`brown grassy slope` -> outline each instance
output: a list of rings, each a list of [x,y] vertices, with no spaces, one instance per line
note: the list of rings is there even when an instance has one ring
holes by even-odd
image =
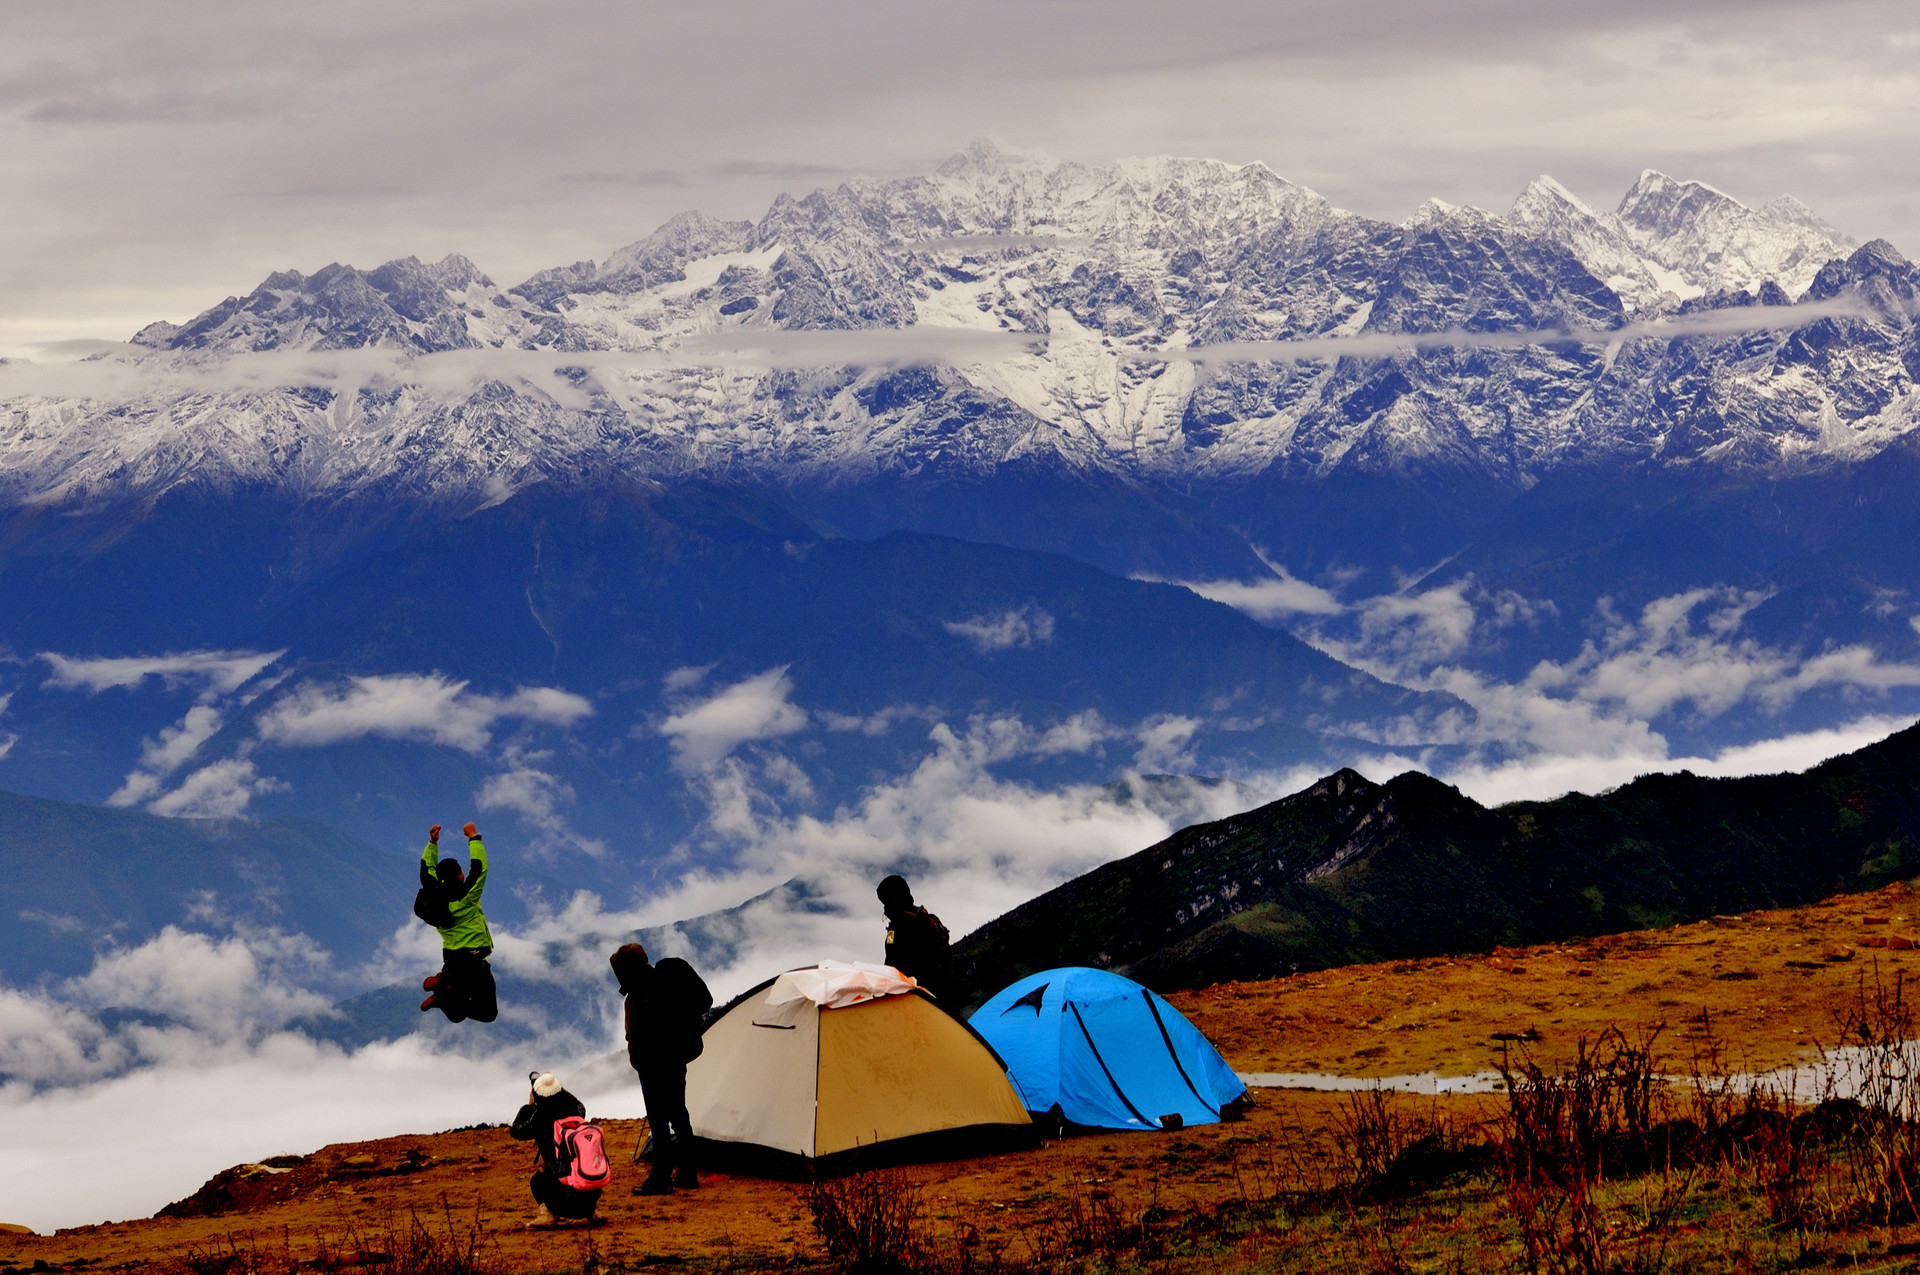
[[[1373,1077],[1427,1071],[1461,1076],[1495,1066],[1504,1035],[1528,1037],[1533,1054],[1547,1062],[1568,1059],[1578,1038],[1592,1039],[1611,1024],[1632,1034],[1660,1029],[1668,1064],[1682,1071],[1707,1027],[1728,1046],[1728,1063],[1743,1070],[1765,1070],[1802,1060],[1839,1037],[1835,1016],[1855,1002],[1859,981],[1920,975],[1920,947],[1902,950],[1877,945],[1920,938],[1920,888],[1903,882],[1869,894],[1839,896],[1812,906],[1750,913],[1666,929],[1611,935],[1580,943],[1500,950],[1492,959],[1462,958],[1350,967],[1251,983],[1230,983],[1170,997],[1240,1071],[1317,1072]]]
[[[1240,1071],[1327,1071],[1376,1076],[1431,1069],[1454,1075],[1482,1069],[1497,1057],[1496,1033],[1538,1032],[1535,1054],[1553,1061],[1611,1024],[1633,1031],[1665,1026],[1665,1064],[1682,1071],[1702,1008],[1738,1067],[1768,1067],[1795,1060],[1836,1035],[1834,1016],[1853,1001],[1857,980],[1877,974],[1888,981],[1920,969],[1920,952],[1862,946],[1920,930],[1920,892],[1903,885],[1807,907],[1611,938],[1576,948],[1530,948],[1493,959],[1360,967],[1180,994],[1173,998]],[[436,1234],[478,1227],[481,1244],[502,1270],[583,1269],[595,1253],[601,1266],[678,1261],[692,1268],[757,1269],[819,1259],[804,1202],[790,1184],[713,1176],[701,1190],[658,1201],[628,1195],[642,1170],[626,1160],[638,1126],[609,1121],[617,1178],[602,1207],[609,1224],[593,1231],[526,1232],[531,1151],[498,1129],[400,1137],[324,1148],[274,1173],[229,1170],[201,1193],[224,1213],[75,1228],[50,1237],[0,1236],[0,1267],[99,1269],[205,1260],[210,1253],[264,1251],[301,1261],[391,1248],[388,1232],[417,1212]],[[935,1225],[973,1224],[1011,1253],[1102,1192],[1134,1208],[1150,1199],[1196,1218],[1230,1205],[1269,1169],[1274,1140],[1326,1125],[1342,1099],[1330,1094],[1267,1090],[1247,1121],[1169,1134],[1111,1134],[1049,1142],[1039,1151],[914,1168]],[[1489,1116],[1499,1100],[1451,1098],[1441,1105],[1469,1120]]]

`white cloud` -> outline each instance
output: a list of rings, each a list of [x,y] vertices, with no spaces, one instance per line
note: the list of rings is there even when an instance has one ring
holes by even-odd
[[[1184,362],[1292,362],[1345,358],[1385,357],[1411,350],[1468,349],[1509,349],[1539,344],[1560,345],[1571,341],[1603,346],[1641,338],[1668,340],[1681,336],[1791,329],[1823,317],[1871,317],[1871,310],[1854,298],[1836,298],[1788,307],[1746,307],[1663,317],[1606,328],[1565,328],[1496,332],[1459,328],[1426,333],[1379,333],[1280,340],[1248,340],[1198,345],[1140,357]]]
[[[466,681],[455,681],[434,673],[353,677],[344,688],[307,684],[280,698],[260,718],[257,729],[262,741],[294,747],[320,746],[371,735],[394,739],[424,741],[479,753],[492,742],[492,728],[504,718],[566,727],[593,713],[586,698],[553,688],[521,688],[505,698],[468,693]]]
[[[1440,777],[1488,806],[1519,800],[1547,800],[1572,792],[1596,793],[1646,774],[1688,771],[1699,775],[1725,777],[1802,771],[1830,758],[1862,748],[1914,723],[1913,717],[1866,716],[1843,725],[1729,747],[1706,756],[1669,756],[1663,741],[1654,736],[1644,751],[1618,750],[1594,753],[1542,753],[1498,764],[1478,763],[1444,771]],[[1403,758],[1398,766],[1375,761],[1371,773],[1406,768]]]
[[[711,664],[679,667],[669,671],[662,679],[663,691],[670,696],[685,694],[697,688],[716,665]]]
[[[1189,746],[1200,724],[1199,719],[1174,715],[1166,715],[1143,722],[1137,733],[1140,746],[1135,758],[1135,765],[1143,770],[1164,772],[1192,770],[1197,764]]]
[[[1337,615],[1346,608],[1331,591],[1294,577],[1283,568],[1277,568],[1279,578],[1250,582],[1224,580],[1175,582],[1202,596],[1234,608],[1257,620],[1267,622],[1293,615]]]
[[[1883,695],[1892,690],[1920,686],[1920,665],[1884,661],[1864,645],[1838,648],[1807,657],[1741,635],[1746,617],[1765,595],[1728,589],[1696,589],[1654,600],[1629,620],[1603,602],[1598,617],[1605,632],[1566,661],[1542,661],[1520,682],[1507,683],[1453,661],[1469,650],[1481,628],[1531,621],[1541,607],[1508,594],[1479,599],[1487,614],[1478,615],[1468,581],[1416,594],[1396,594],[1359,603],[1357,634],[1340,638],[1323,629],[1306,634],[1330,654],[1394,683],[1457,696],[1471,711],[1429,720],[1353,724],[1353,733],[1401,748],[1441,742],[1541,754],[1540,765],[1551,767],[1560,759],[1656,759],[1666,756],[1667,743],[1654,724],[1684,710],[1699,720],[1715,720],[1741,704],[1777,713],[1818,687],[1836,687],[1856,695]]]
[[[1474,606],[1465,596],[1472,583],[1460,582],[1417,593],[1402,592],[1368,598],[1357,605],[1360,627],[1359,646],[1375,661],[1389,661],[1399,666],[1430,664],[1459,655],[1470,645],[1476,622]]]
[[[743,955],[733,967],[712,971],[716,985],[739,990],[770,970],[827,956],[873,959],[881,935],[873,885],[889,872],[905,872],[920,899],[941,916],[956,938],[1026,899],[1104,862],[1143,849],[1189,821],[1222,816],[1246,805],[1246,789],[1179,781],[1180,801],[1122,801],[1107,787],[1080,783],[1047,790],[997,777],[991,767],[1058,747],[1059,736],[1010,717],[977,717],[960,730],[941,722],[928,731],[929,750],[909,773],[872,785],[857,801],[826,816],[784,812],[751,771],[732,759],[705,775],[695,791],[709,805],[704,838],[734,866],[696,871],[637,909],[590,923],[575,914],[560,929],[607,931],[656,924],[729,906],[796,876],[807,881],[811,903],[804,912],[782,911],[742,923],[763,927],[742,935]],[[1176,742],[1188,726],[1177,720],[1158,724],[1155,735]],[[1108,733],[1084,719],[1074,730],[1081,740]]]
[[[98,959],[90,973],[68,984],[70,993],[85,1003],[103,1007],[124,1007],[171,1017],[204,1035],[231,1037],[256,1029],[278,1026],[295,1017],[325,1011],[331,1003],[325,996],[294,986],[291,974],[307,978],[328,959],[310,938],[270,932],[216,938],[167,925],[155,938],[133,949],[110,953]]]
[[[660,724],[659,732],[669,740],[674,753],[676,769],[689,774],[708,771],[742,743],[790,735],[805,728],[809,720],[807,712],[791,702],[792,683],[787,676],[787,666],[780,666],[733,684],[708,699],[680,708]]]
[[[157,738],[145,741],[140,762],[134,771],[128,774],[122,786],[108,798],[107,804],[116,807],[131,806],[148,799],[158,792],[164,779],[195,756],[203,744],[220,730],[224,720],[219,711],[210,704],[197,704],[188,710],[180,723],[163,729]]]
[[[194,685],[209,696],[229,695],[287,653],[283,650],[270,652],[197,651],[149,657],[76,658],[46,651],[40,656],[52,669],[47,686],[98,692],[115,688],[134,688],[150,677],[159,678],[168,690]]]
[[[979,653],[986,654],[1018,647],[1022,648],[1052,643],[1056,623],[1050,613],[1033,604],[1019,608],[942,624],[948,632],[967,639]]]
[[[1046,730],[1035,743],[1033,750],[1037,755],[1085,754],[1107,740],[1123,737],[1124,733],[1109,725],[1097,710],[1085,710]]]
[[[146,808],[156,814],[173,817],[204,818],[230,818],[243,814],[254,794],[285,790],[287,785],[272,777],[259,774],[255,763],[244,758],[230,758],[214,762],[193,772],[176,789],[150,801]]]
[[[549,841],[569,844],[591,855],[604,854],[606,844],[598,839],[582,837],[571,829],[562,813],[562,808],[574,805],[577,798],[572,787],[551,773],[523,764],[508,771],[490,777],[476,794],[477,805],[483,811],[506,810],[514,812]]]

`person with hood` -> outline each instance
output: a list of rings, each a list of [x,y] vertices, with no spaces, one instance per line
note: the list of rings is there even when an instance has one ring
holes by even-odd
[[[608,958],[625,1000],[625,1030],[629,1059],[639,1078],[653,1138],[653,1164],[647,1179],[633,1191],[637,1195],[666,1195],[676,1187],[690,1189],[698,1187],[686,1093],[686,1066],[702,1052],[703,1018],[712,1005],[711,993],[695,970],[683,959],[671,957],[652,964],[643,945],[628,942]]]
[[[510,1136],[516,1140],[533,1141],[539,1154],[540,1169],[530,1178],[530,1188],[538,1210],[528,1229],[555,1227],[559,1219],[586,1220],[591,1227],[601,1194],[599,1189],[581,1190],[562,1182],[569,1166],[562,1164],[554,1132],[555,1123],[568,1117],[585,1117],[585,1105],[562,1086],[552,1072],[534,1072],[529,1075],[531,1089],[526,1102],[510,1125]]]
[[[885,942],[885,963],[915,980],[920,987],[938,997],[947,990],[950,960],[948,931],[936,916],[915,903],[908,883],[900,875],[890,875],[879,884],[876,891],[888,924]]]
[[[438,905],[432,918],[443,945],[443,968],[423,981],[423,988],[431,994],[419,1005],[422,1012],[439,1008],[455,1024],[469,1018],[489,1024],[498,1018],[496,987],[488,960],[493,942],[481,904],[488,875],[488,854],[475,824],[468,821],[463,830],[467,837],[470,867],[464,874],[457,859],[440,859],[439,848],[440,824],[431,827],[419,870],[423,897]]]

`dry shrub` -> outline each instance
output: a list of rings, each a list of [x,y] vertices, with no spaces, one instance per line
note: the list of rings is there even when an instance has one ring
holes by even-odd
[[[365,1231],[351,1230],[338,1237],[318,1237],[312,1257],[296,1258],[290,1234],[282,1234],[278,1247],[258,1245],[250,1234],[243,1241],[230,1234],[205,1250],[189,1249],[179,1263],[189,1275],[286,1275],[298,1271],[376,1270],[386,1275],[494,1275],[502,1269],[498,1256],[483,1234],[477,1210],[471,1221],[458,1220],[443,1200],[443,1215],[436,1225],[423,1220],[417,1212],[410,1212],[404,1223],[389,1219],[383,1226]]]
[[[1658,1269],[1663,1262],[1669,1225],[1691,1186],[1696,1125],[1675,1118],[1670,1093],[1654,1062],[1655,1032],[1631,1041],[1615,1027],[1591,1044],[1581,1038],[1571,1069],[1550,1074],[1522,1047],[1517,1059],[1503,1056],[1500,1067],[1508,1099],[1498,1138],[1499,1179],[1520,1237],[1525,1269],[1563,1275]],[[1608,1182],[1644,1178],[1622,1216],[1610,1216],[1602,1194]]]
[[[1889,987],[1876,963],[1859,977],[1853,1004],[1835,1015],[1841,1044],[1826,1054],[1831,1089],[1841,1075],[1849,1078],[1853,1092],[1851,1104],[1821,1103],[1821,1110],[1830,1111],[1846,1168],[1848,1190],[1839,1210],[1846,1220],[1888,1225],[1920,1221],[1920,1041],[1915,1041],[1915,1014],[1905,995],[1905,972],[1897,970]]]
[[[849,1275],[1007,1275],[1056,1270],[1090,1260],[1112,1268],[1125,1257],[1146,1254],[1158,1241],[1158,1224],[1168,1219],[1151,1200],[1137,1208],[1104,1191],[1070,1194],[1063,1209],[1025,1220],[1017,1231],[1023,1254],[1010,1254],[1008,1242],[989,1238],[973,1222],[958,1221],[943,1235],[926,1226],[920,1187],[899,1170],[878,1170],[809,1183],[803,1194],[815,1228],[830,1257]]]
[[[892,1275],[924,1269],[928,1245],[919,1221],[922,1209],[919,1186],[898,1170],[881,1170],[810,1182],[804,1192],[812,1223],[829,1255],[853,1275]]]
[[[1336,1110],[1331,1128],[1334,1193],[1349,1202],[1377,1202],[1414,1193],[1454,1174],[1477,1168],[1486,1158],[1487,1147],[1449,1119],[1439,1116],[1436,1102],[1423,1111],[1407,1109],[1413,1104],[1390,1091],[1375,1087],[1348,1095]]]

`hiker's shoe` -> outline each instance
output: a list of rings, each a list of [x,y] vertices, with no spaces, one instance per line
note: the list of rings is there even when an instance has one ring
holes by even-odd
[[[426,1012],[436,1008],[436,997],[430,994],[426,999],[421,1002],[419,1008],[421,1012]]]
[[[541,1205],[538,1210],[533,1220],[527,1223],[527,1229],[552,1229],[557,1225],[556,1220],[546,1205]]]
[[[699,1185],[696,1171],[691,1167],[682,1167],[675,1174],[673,1180],[674,1187],[680,1189],[697,1189]]]
[[[422,989],[432,991],[440,981],[441,975],[436,973],[429,976],[422,980]]]
[[[633,1194],[637,1196],[658,1196],[671,1195],[674,1189],[672,1181],[665,1177],[650,1177],[639,1186],[633,1189]]]

